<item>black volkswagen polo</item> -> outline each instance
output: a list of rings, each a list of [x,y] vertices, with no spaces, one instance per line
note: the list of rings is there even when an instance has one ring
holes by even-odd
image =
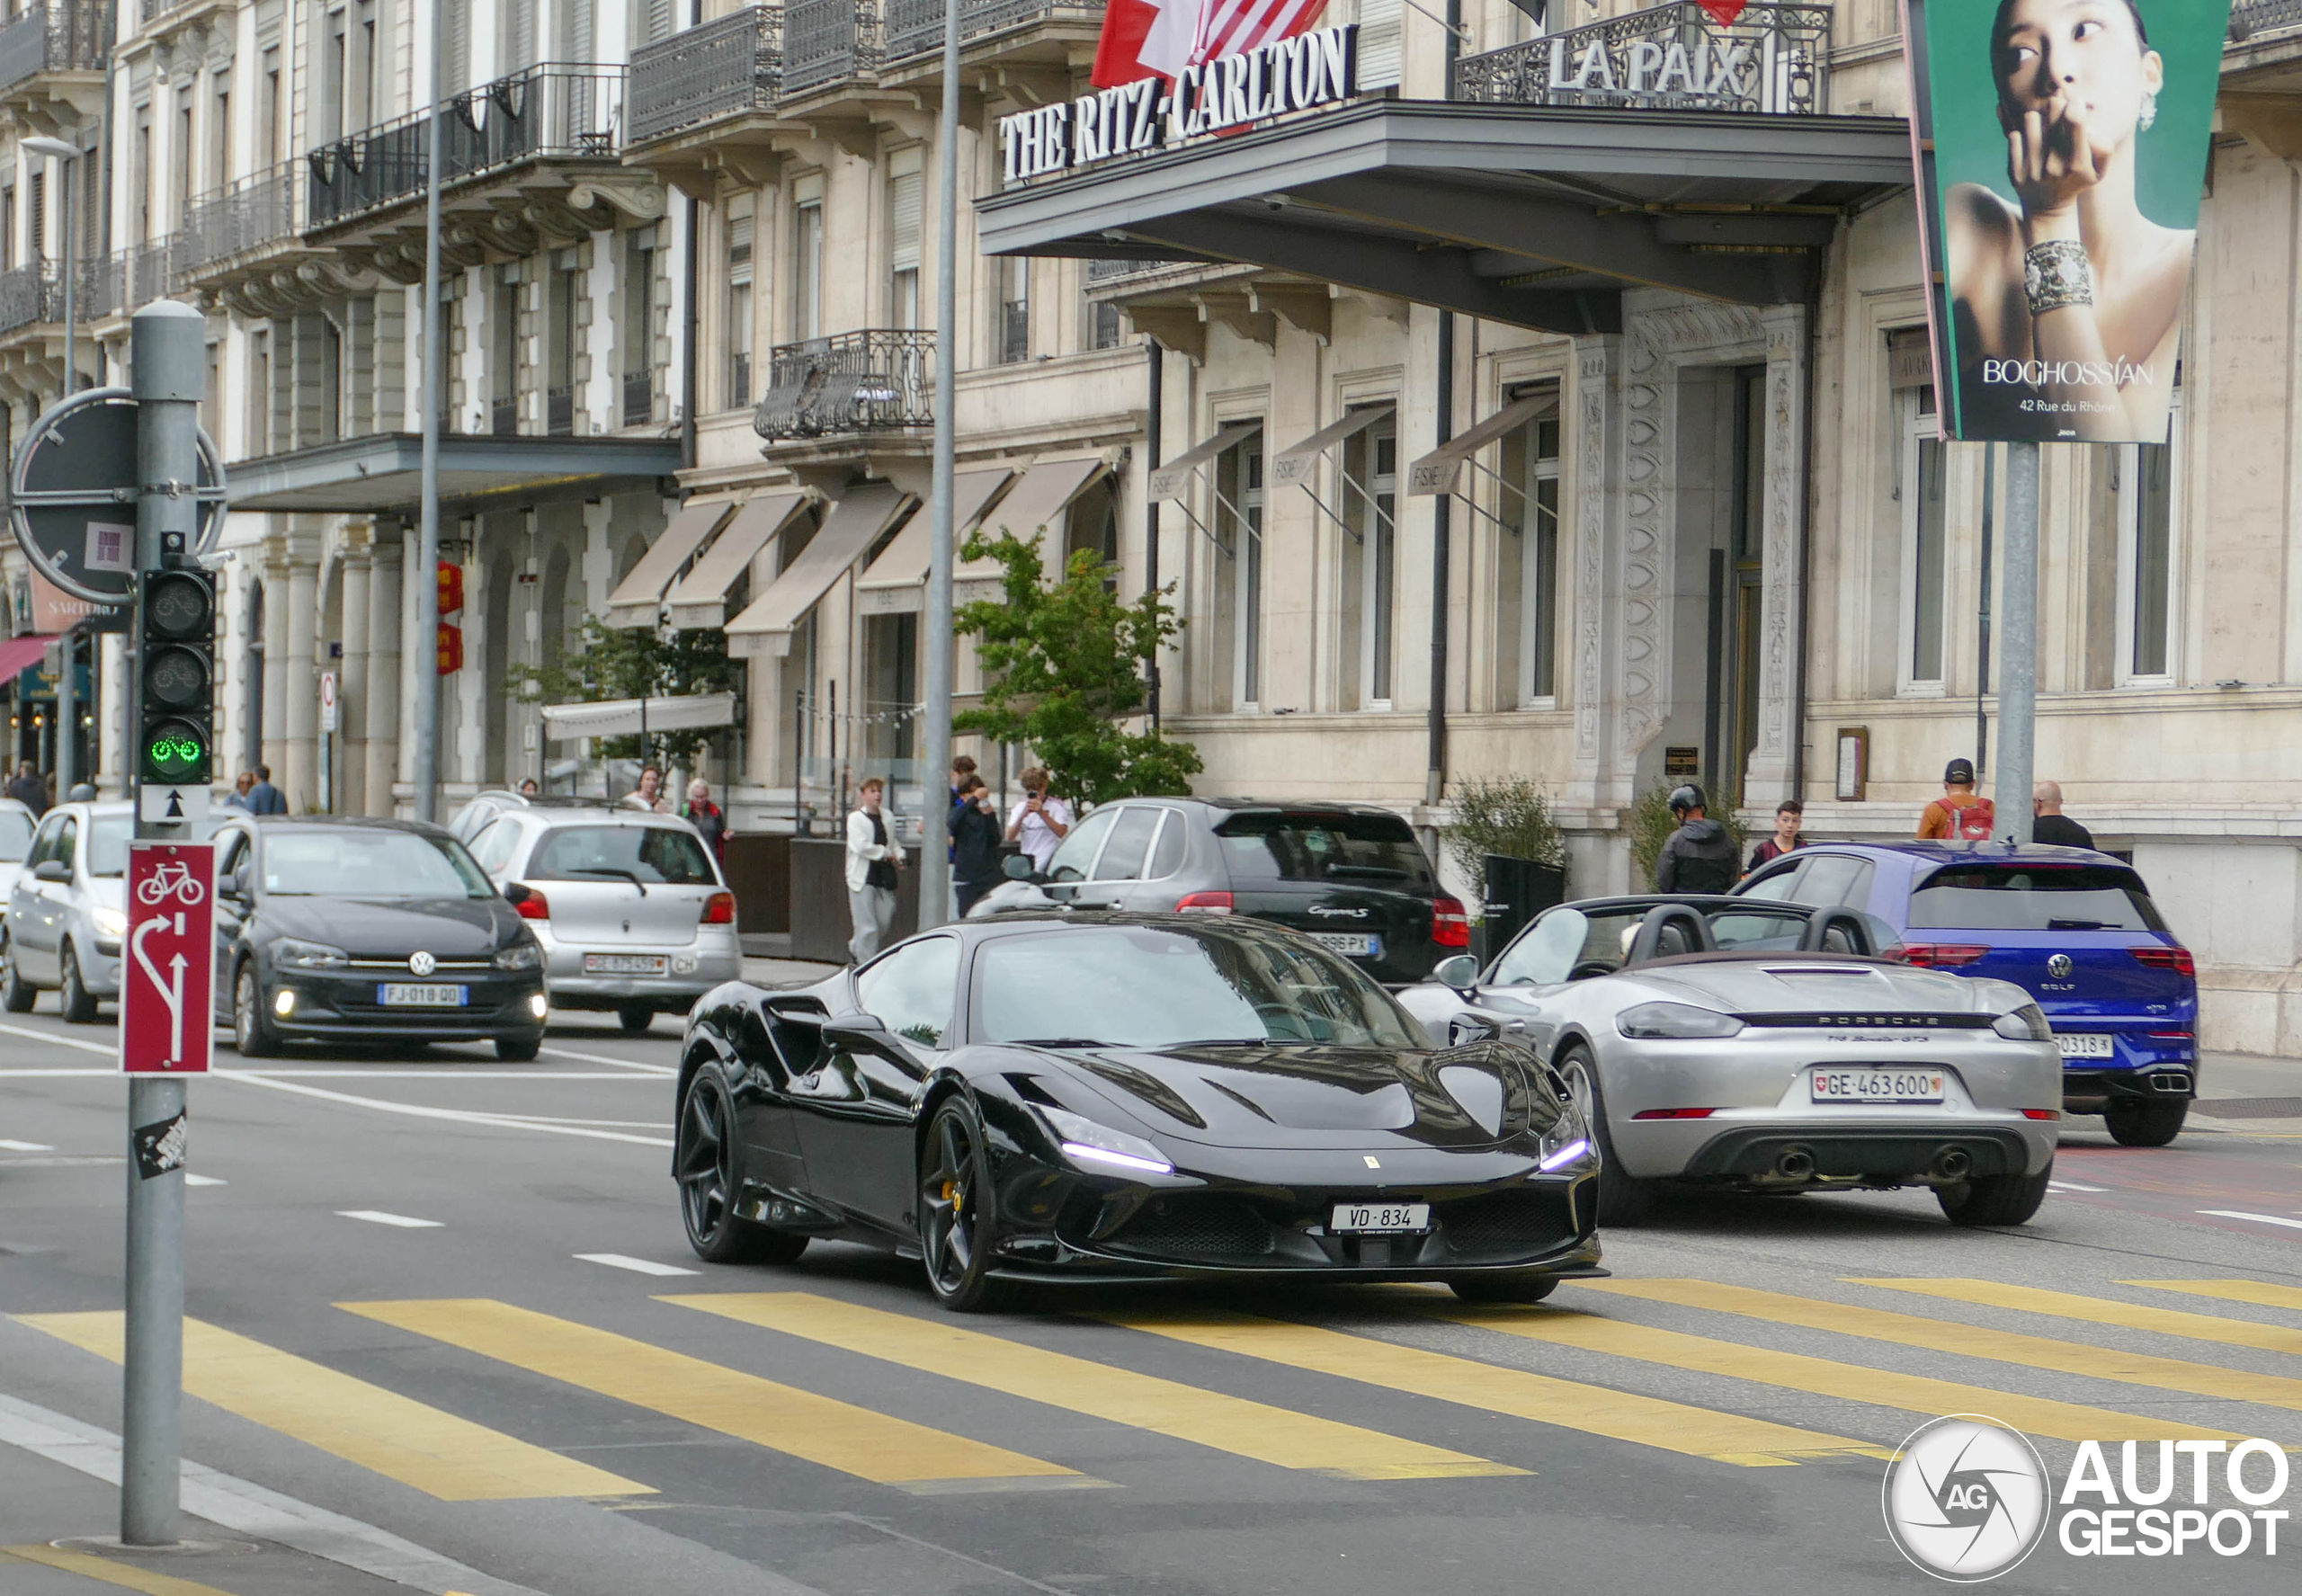
[[[530,930],[460,843],[441,828],[407,822],[318,816],[245,816],[228,823],[215,836],[217,867],[215,990],[218,1018],[231,1022],[241,1054],[260,1057],[298,1040],[493,1041],[500,1058],[526,1061],[537,1056],[548,1015],[540,948]]]

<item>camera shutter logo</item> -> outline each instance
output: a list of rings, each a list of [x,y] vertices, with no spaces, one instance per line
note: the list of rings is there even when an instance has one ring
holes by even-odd
[[[2068,977],[2074,969],[2074,961],[2067,954],[2057,953],[2048,958],[2047,967],[2049,976],[2058,980]]]
[[[1954,1415],[1934,1420],[1912,1433],[1888,1465],[1881,1495],[1886,1523],[1896,1547],[1919,1569],[1950,1583],[1978,1583],[1995,1578],[2018,1565],[2043,1538],[2049,1521],[2050,1491],[2044,1464],[2026,1436],[1996,1420],[1978,1415]]]

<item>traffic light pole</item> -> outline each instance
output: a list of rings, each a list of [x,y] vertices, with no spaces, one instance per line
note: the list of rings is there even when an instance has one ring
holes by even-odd
[[[165,1546],[177,1540],[181,1473],[179,1421],[183,1355],[184,1179],[181,1166],[147,1177],[137,1155],[136,1133],[180,1119],[186,1107],[182,1077],[135,1075],[129,1077],[126,1280],[120,1539],[129,1546]],[[163,299],[134,314],[130,334],[132,390],[138,403],[138,570],[145,575],[191,564],[197,540],[198,406],[205,382],[204,317],[188,305]],[[137,655],[129,663],[129,727],[145,726],[146,582],[140,582],[132,638]],[[142,817],[147,751],[139,745],[130,762],[138,804],[137,837],[191,841],[190,821],[156,822]],[[201,778],[205,783],[207,751],[201,750]]]

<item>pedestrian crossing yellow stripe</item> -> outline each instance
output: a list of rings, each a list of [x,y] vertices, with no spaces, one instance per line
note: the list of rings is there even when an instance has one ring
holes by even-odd
[[[1581,1285],[1622,1296],[1732,1314],[1765,1322],[1835,1333],[1932,1351],[1985,1359],[2059,1373],[2128,1383],[2239,1402],[2262,1402],[2262,1377],[2226,1369],[1703,1280],[1702,1279],[1589,1280]],[[2239,1439],[2235,1432],[2158,1422],[2130,1432],[2136,1439]]]
[[[1066,1467],[727,1368],[628,1337],[488,1298],[342,1303],[346,1311],[556,1380],[864,1479],[916,1491],[1104,1484]]]
[[[201,1321],[183,1321],[183,1390],[219,1407],[447,1502],[652,1494],[651,1488],[499,1432],[309,1360]],[[115,1312],[22,1315],[20,1321],[118,1363],[123,1360],[123,1315]]]
[[[2116,1439],[2191,1439],[2222,1434],[2158,1419],[2025,1395],[1814,1356],[1726,1342],[1576,1312],[1547,1308],[1454,1309],[1442,1316],[1527,1339],[1655,1364],[1930,1415],[1965,1412],[1985,1412],[2028,1432],[2074,1440]],[[1883,1458],[1886,1449],[1849,1448]]]
[[[2269,1307],[2302,1311],[2302,1288],[2244,1279],[2150,1280],[2125,1280],[2122,1284],[2178,1292]]]
[[[0,1562],[12,1557],[28,1563],[40,1565],[151,1596],[231,1596],[217,1587],[143,1569],[111,1559],[47,1545],[24,1545],[0,1547]]]
[[[2289,1354],[2302,1352],[2302,1332],[2289,1328],[1994,1281],[1951,1278],[1881,1278],[1851,1279],[1851,1283],[1909,1292],[1984,1306],[2003,1308]],[[2302,1406],[2302,1380],[2253,1376],[2285,1391],[2283,1405]]]
[[[669,1296],[663,1300],[1119,1424],[1146,1430],[1272,1465],[1356,1480],[1521,1475],[1527,1472],[1477,1457],[971,1331],[942,1321],[886,1312],[805,1292]]]
[[[1806,1457],[1888,1456],[1885,1449],[1848,1439],[1325,1329],[1213,1308],[1194,1308],[1169,1313],[1100,1315],[1119,1325],[1203,1347],[1595,1435],[1742,1466],[1790,1466]]]

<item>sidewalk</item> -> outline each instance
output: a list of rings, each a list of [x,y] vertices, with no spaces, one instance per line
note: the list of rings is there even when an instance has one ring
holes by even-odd
[[[2184,1131],[2302,1138],[2302,1059],[2215,1053],[2200,1055],[2199,1099],[2193,1105]]]

